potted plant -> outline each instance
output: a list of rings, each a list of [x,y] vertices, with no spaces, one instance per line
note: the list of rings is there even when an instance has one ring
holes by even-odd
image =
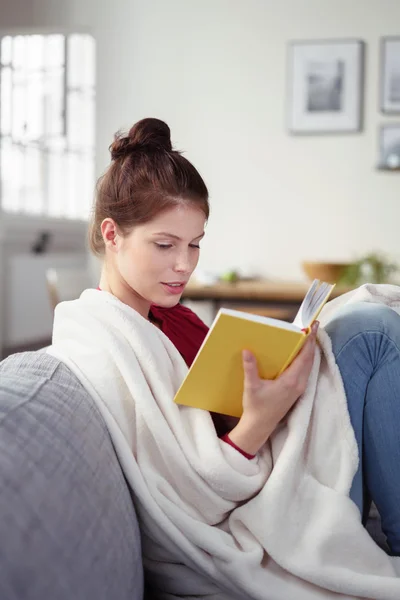
[[[380,284],[381,283],[388,283],[393,275],[399,271],[399,266],[388,260],[382,255],[378,253],[370,253],[346,267],[338,283],[345,285],[354,286],[367,282]]]

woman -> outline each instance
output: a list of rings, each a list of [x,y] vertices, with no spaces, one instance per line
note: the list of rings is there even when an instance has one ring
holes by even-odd
[[[204,236],[204,228],[209,215],[208,191],[200,175],[188,161],[171,147],[169,130],[165,124],[154,119],[145,119],[132,128],[129,136],[116,139],[111,147],[112,165],[100,182],[91,233],[91,247],[94,253],[105,258],[102,271],[99,289],[109,292],[150,320],[170,338],[190,366],[207,332],[207,327],[193,312],[178,303],[185,286],[198,263],[201,241]],[[238,425],[223,439],[251,457],[262,447],[277,424],[304,390],[311,370],[317,325],[301,355],[279,382],[261,382],[257,377],[254,357],[246,353],[244,363],[247,382],[243,416]],[[213,415],[219,431],[226,429],[223,418]],[[119,188],[119,199],[115,202],[114,190]],[[155,193],[149,193],[149,185],[155,186]],[[252,390],[257,383],[261,389]],[[264,388],[272,390],[265,395]]]
[[[163,333],[155,336],[151,354],[140,343],[134,353],[153,398],[157,399],[159,380],[171,376],[170,403],[184,372],[164,336],[169,339],[190,367],[208,329],[194,313],[179,303],[184,288],[196,266],[209,212],[207,188],[197,170],[178,152],[172,149],[168,125],[156,119],[145,119],[134,125],[127,136],[117,136],[111,146],[111,165],[99,182],[90,237],[91,249],[104,260],[97,299],[90,296],[90,307],[81,300],[80,308],[59,308],[56,315],[53,352],[71,364],[95,398],[109,381],[100,383],[102,364],[108,364],[99,347],[111,354],[105,339],[113,343],[114,333],[107,331],[107,339],[99,327],[95,353],[99,351],[97,369],[77,367],[83,356],[81,346],[94,344],[81,330],[75,332],[82,344],[75,357],[72,349],[73,325],[82,318],[82,326],[90,331],[91,319],[103,320],[104,306],[96,312],[97,303],[107,301],[109,313],[104,319],[112,329],[111,310],[124,311],[114,352],[121,355],[112,374],[126,386],[120,397],[135,396],[117,409],[109,403],[107,417],[111,433],[118,437],[119,432],[112,428],[117,421],[140,467],[141,442],[125,426],[130,420],[138,428],[138,418],[149,408],[149,401],[140,408],[139,396],[131,393],[134,386],[122,356],[128,349],[123,331],[130,317],[137,320],[137,335],[149,340],[155,331],[148,328],[150,323]],[[360,460],[351,486],[350,497],[364,516],[371,499],[377,504],[392,556],[400,556],[400,445],[399,441],[400,409],[400,316],[383,304],[353,302],[339,309],[326,327],[343,381]],[[264,464],[264,471],[254,489],[246,488],[243,497],[231,498],[224,490],[224,507],[219,517],[197,516],[197,499],[193,501],[194,517],[187,499],[181,509],[195,519],[224,531],[227,527],[237,546],[232,517],[235,508],[261,491],[272,478],[272,468],[283,442],[277,441],[288,416],[310,384],[310,373],[318,381],[314,364],[318,324],[314,324],[312,333],[302,351],[285,373],[275,381],[263,381],[258,376],[256,358],[247,351],[243,352],[244,386],[242,418],[230,428],[227,419],[213,414],[214,427],[224,443],[233,447],[230,451],[247,457],[249,468],[222,449],[231,462],[229,468],[241,470],[256,468],[251,464]],[[296,591],[296,598],[332,597],[346,597],[345,593],[355,596],[364,590],[335,584],[335,578],[326,576],[326,589],[318,595],[324,583],[296,567],[279,560],[279,551],[274,559],[285,572],[280,573],[276,595],[272,590],[275,574],[269,573],[270,598],[285,597],[296,589],[297,576],[310,582],[306,590]],[[206,574],[212,584],[204,594],[224,598],[230,584],[219,561],[218,550],[213,556],[210,545],[203,549],[212,562],[202,565],[199,556],[180,560],[194,573]],[[190,429],[196,452],[203,441],[196,439],[198,411],[182,411],[172,418],[164,410],[140,421],[146,424],[166,418],[165,435],[184,436],[177,415],[184,421],[184,428]],[[241,590],[237,581],[226,597],[261,597],[250,570]],[[147,544],[146,519],[141,508],[145,497],[134,486],[144,533],[144,553],[148,551],[149,571],[159,572],[151,555],[155,549]],[[381,572],[390,579],[385,598],[396,597],[400,580],[393,582],[394,572],[386,563]],[[165,474],[167,443],[151,465]],[[159,340],[169,352],[162,365],[154,359]],[[174,522],[173,510],[160,499],[156,505]],[[179,497],[173,498],[168,490],[169,502],[177,506],[187,491],[179,486]],[[141,474],[147,487],[149,472],[142,465]],[[154,438],[154,447],[165,442],[161,434]],[[192,448],[185,448],[187,459],[192,460]],[[214,580],[211,565],[220,565]],[[222,481],[226,473],[215,469]],[[169,594],[179,594],[173,584]],[[185,594],[196,595],[195,586]],[[195,534],[191,542],[201,546]],[[209,471],[201,476],[208,483]],[[211,494],[217,494],[214,480]],[[253,475],[246,471],[247,482]],[[260,572],[263,560],[258,561]]]

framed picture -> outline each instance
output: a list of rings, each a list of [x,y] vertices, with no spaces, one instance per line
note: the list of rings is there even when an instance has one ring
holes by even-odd
[[[392,114],[400,113],[400,37],[384,37],[381,41],[381,91],[380,95],[381,101],[381,110],[383,113]]]
[[[289,128],[291,132],[300,134],[339,133],[360,131],[362,126],[363,81],[364,75],[364,43],[359,40],[328,40],[324,41],[293,42],[290,44],[289,93]]]
[[[400,123],[396,124],[386,124],[381,126],[379,130],[379,155],[378,168],[390,170],[400,170]]]

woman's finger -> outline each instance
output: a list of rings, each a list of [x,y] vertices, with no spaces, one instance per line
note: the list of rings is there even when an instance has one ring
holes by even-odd
[[[312,331],[308,337],[301,351],[291,364],[280,377],[285,381],[286,379],[296,382],[305,378],[308,380],[309,375],[311,371],[314,359],[316,344],[316,337],[318,328],[318,324],[313,327]]]
[[[251,352],[247,350],[243,350],[242,354],[242,358],[244,374],[244,390],[252,390],[256,389],[259,385],[260,381],[258,370],[257,362],[255,356]]]

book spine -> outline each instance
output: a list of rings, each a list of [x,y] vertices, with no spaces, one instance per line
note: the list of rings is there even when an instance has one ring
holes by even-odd
[[[290,354],[288,358],[279,372],[277,376],[277,378],[285,371],[297,355],[301,349],[305,342],[309,334],[309,332],[308,332],[303,335],[302,335],[295,347],[292,353]]]

